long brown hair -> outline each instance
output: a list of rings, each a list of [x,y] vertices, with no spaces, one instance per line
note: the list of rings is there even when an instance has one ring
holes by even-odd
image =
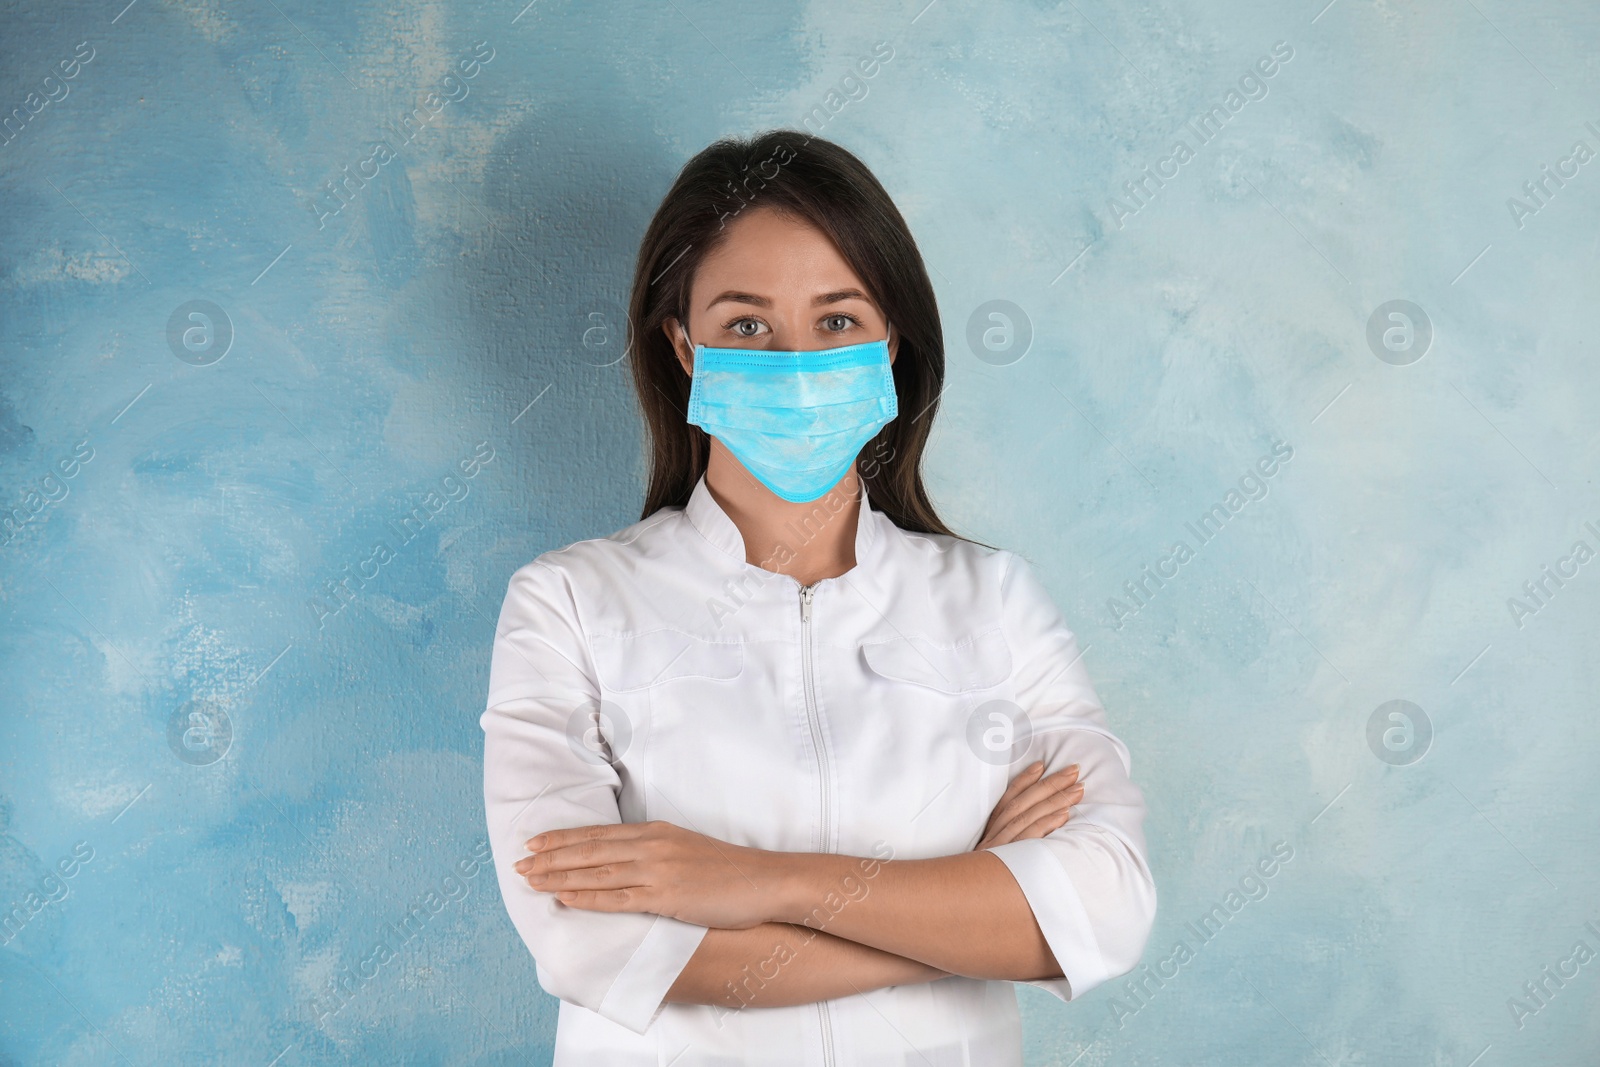
[[[857,157],[836,144],[801,131],[780,128],[747,139],[727,138],[715,142],[686,162],[652,219],[640,245],[630,299],[630,367],[652,446],[651,471],[641,519],[665,506],[684,506],[709,462],[710,435],[686,419],[691,384],[661,326],[668,317],[687,323],[691,283],[703,258],[726,238],[726,223],[748,206],[769,207],[809,222],[831,238],[888,318],[899,339],[892,371],[900,413],[863,448],[857,465],[873,506],[905,530],[956,536],[937,515],[922,482],[920,463],[944,382],[944,348],[935,295],[921,257],[903,217],[877,179]]]

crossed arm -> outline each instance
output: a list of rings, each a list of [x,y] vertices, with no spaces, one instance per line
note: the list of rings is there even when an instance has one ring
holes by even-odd
[[[529,855],[514,866],[533,890],[552,894],[569,907],[602,912],[648,912],[706,926],[709,930],[667,994],[667,1001],[739,1007],[758,1001],[763,1007],[807,1003],[893,985],[913,984],[953,975],[1021,981],[1062,976],[1062,970],[1047,944],[1019,885],[989,846],[1046,835],[1064,824],[1083,793],[1076,764],[1044,778],[1039,762],[1016,776],[996,806],[975,851],[936,859],[894,861],[829,854],[776,852],[733,845],[663,822],[603,824],[547,831],[528,840]],[[747,980],[753,967],[763,976],[755,986]]]

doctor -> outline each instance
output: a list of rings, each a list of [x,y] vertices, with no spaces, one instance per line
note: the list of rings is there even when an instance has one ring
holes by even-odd
[[[545,990],[560,998],[554,1064],[1020,1065],[1020,1027],[1013,982],[1029,982],[1067,1001],[1135,967],[1151,930],[1157,902],[1141,829],[1146,809],[1125,746],[1110,730],[1072,634],[1027,560],[954,535],[939,519],[921,483],[920,460],[943,385],[943,350],[934,292],[906,223],[872,173],[844,148],[793,130],[715,143],[686,164],[645,233],[633,282],[631,368],[653,450],[643,519],[617,533],[544,553],[512,575],[497,627],[485,714],[485,805],[501,894]]]

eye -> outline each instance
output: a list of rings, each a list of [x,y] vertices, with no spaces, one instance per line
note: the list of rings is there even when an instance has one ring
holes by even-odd
[[[730,330],[737,336],[741,338],[752,338],[760,335],[765,324],[757,319],[746,317],[740,317],[724,324],[723,329]]]
[[[842,332],[853,326],[861,326],[860,321],[851,315],[843,313],[836,313],[824,318],[824,329],[828,332]]]

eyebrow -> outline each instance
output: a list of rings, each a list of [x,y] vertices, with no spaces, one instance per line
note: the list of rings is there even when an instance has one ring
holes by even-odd
[[[749,293],[729,290],[720,294],[706,305],[708,309],[722,302],[742,303],[764,308],[772,308],[772,301],[768,298]],[[820,306],[839,302],[850,299],[869,300],[865,293],[855,288],[848,288],[819,295],[813,301],[813,306]]]

